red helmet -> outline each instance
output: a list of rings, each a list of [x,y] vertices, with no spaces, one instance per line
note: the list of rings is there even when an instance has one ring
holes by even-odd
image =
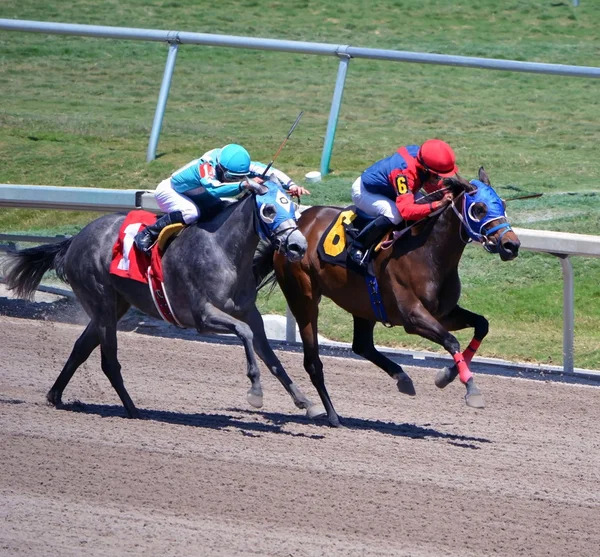
[[[441,177],[450,177],[455,175],[459,170],[455,163],[456,159],[453,149],[444,141],[436,139],[430,139],[421,145],[416,158],[418,163],[427,170],[437,173]]]

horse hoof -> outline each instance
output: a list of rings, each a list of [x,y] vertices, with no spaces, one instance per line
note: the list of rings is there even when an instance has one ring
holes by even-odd
[[[326,415],[327,414],[325,409],[322,405],[318,404],[314,404],[312,405],[306,409],[306,416],[311,419],[315,419]]]
[[[331,416],[329,419],[329,425],[332,427],[336,428],[340,428],[344,427],[341,422],[338,416],[337,415],[332,418]]]
[[[435,380],[435,384],[438,388],[443,389],[455,379],[458,373],[454,365],[454,368],[445,367],[437,373]]]
[[[395,376],[397,383],[397,387],[399,392],[410,396],[416,396],[416,391],[412,379],[405,373],[399,373]]]
[[[53,391],[49,391],[46,396],[47,402],[48,404],[57,408],[61,406],[62,404],[62,397],[54,392]]]
[[[263,398],[262,394],[258,395],[249,391],[247,394],[247,400],[249,404],[255,408],[261,408],[263,405]]]
[[[470,407],[475,408],[481,408],[479,409],[485,408],[485,404],[484,399],[482,394],[477,389],[477,392],[467,393],[465,397],[466,404]]]

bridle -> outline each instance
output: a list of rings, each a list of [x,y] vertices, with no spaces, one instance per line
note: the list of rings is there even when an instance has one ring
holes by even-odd
[[[283,253],[283,251],[288,244],[289,238],[298,228],[295,220],[289,219],[280,224],[275,230],[270,233],[269,239],[273,245],[277,253]]]
[[[504,210],[502,215],[492,215],[488,218],[478,219],[474,216],[472,210],[476,202],[472,202],[467,209],[467,192],[463,191],[452,200],[451,206],[454,212],[462,223],[459,233],[461,241],[466,244],[475,241],[481,243],[485,250],[491,253],[497,253],[501,241],[505,234],[512,230],[511,226],[506,220],[506,216]],[[492,240],[491,235],[501,230],[503,232],[496,238]],[[457,203],[462,197],[462,205],[461,209],[457,209]],[[491,224],[500,220],[504,218],[504,222],[499,222],[490,228],[486,228]],[[466,240],[463,235],[463,230],[467,233]],[[476,190],[469,193],[476,193]]]
[[[466,244],[475,241],[480,242],[486,251],[497,254],[499,245],[504,235],[512,229],[508,222],[499,223],[488,229],[484,228],[492,223],[506,217],[504,210],[502,215],[492,215],[490,218],[480,221],[473,215],[471,210],[475,203],[474,201],[467,210],[467,195],[477,193],[477,189],[469,193],[463,190],[454,197],[450,205],[447,205],[436,210],[426,217],[412,223],[400,231],[394,232],[394,239],[383,242],[382,249],[387,249],[391,248],[395,241],[406,233],[412,228],[422,222],[432,217],[443,214],[450,206],[462,224],[459,230],[459,236],[461,241]],[[451,186],[446,186],[424,195],[419,199],[424,199],[441,192],[452,190]],[[504,230],[495,241],[490,236],[500,230]],[[457,206],[458,202],[462,199],[462,205],[460,209]],[[467,238],[463,237],[466,231]]]
[[[298,229],[297,222],[292,217],[283,221],[274,229],[270,229],[267,224],[274,221],[275,215],[271,218],[264,213],[264,204],[260,209],[256,203],[256,198],[254,195],[255,211],[255,217],[258,224],[255,224],[255,231],[262,240],[268,240],[274,247],[276,252],[283,253],[289,241],[289,237]]]

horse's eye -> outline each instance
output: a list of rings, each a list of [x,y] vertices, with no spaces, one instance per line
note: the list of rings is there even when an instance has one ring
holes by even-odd
[[[488,212],[487,207],[485,203],[476,203],[473,208],[473,214],[476,219],[476,220],[480,220],[484,218]]]
[[[260,214],[263,221],[269,224],[273,223],[277,214],[276,206],[272,204],[264,204],[260,210]]]

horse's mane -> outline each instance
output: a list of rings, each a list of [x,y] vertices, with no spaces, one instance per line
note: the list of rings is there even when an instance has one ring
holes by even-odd
[[[443,179],[443,187],[440,189],[417,200],[416,203],[420,204],[440,200],[444,195],[446,191],[450,190],[454,198],[463,193],[468,192],[472,192],[475,188],[468,180],[457,174],[456,176]],[[435,224],[450,208],[449,204],[445,210],[433,217],[426,218],[414,225],[411,231],[412,236],[428,235],[432,231]]]
[[[252,195],[249,193],[239,199],[233,200],[222,200],[221,205],[211,211],[202,218],[196,223],[197,227],[213,232],[221,228],[226,222],[237,208],[239,208]]]

